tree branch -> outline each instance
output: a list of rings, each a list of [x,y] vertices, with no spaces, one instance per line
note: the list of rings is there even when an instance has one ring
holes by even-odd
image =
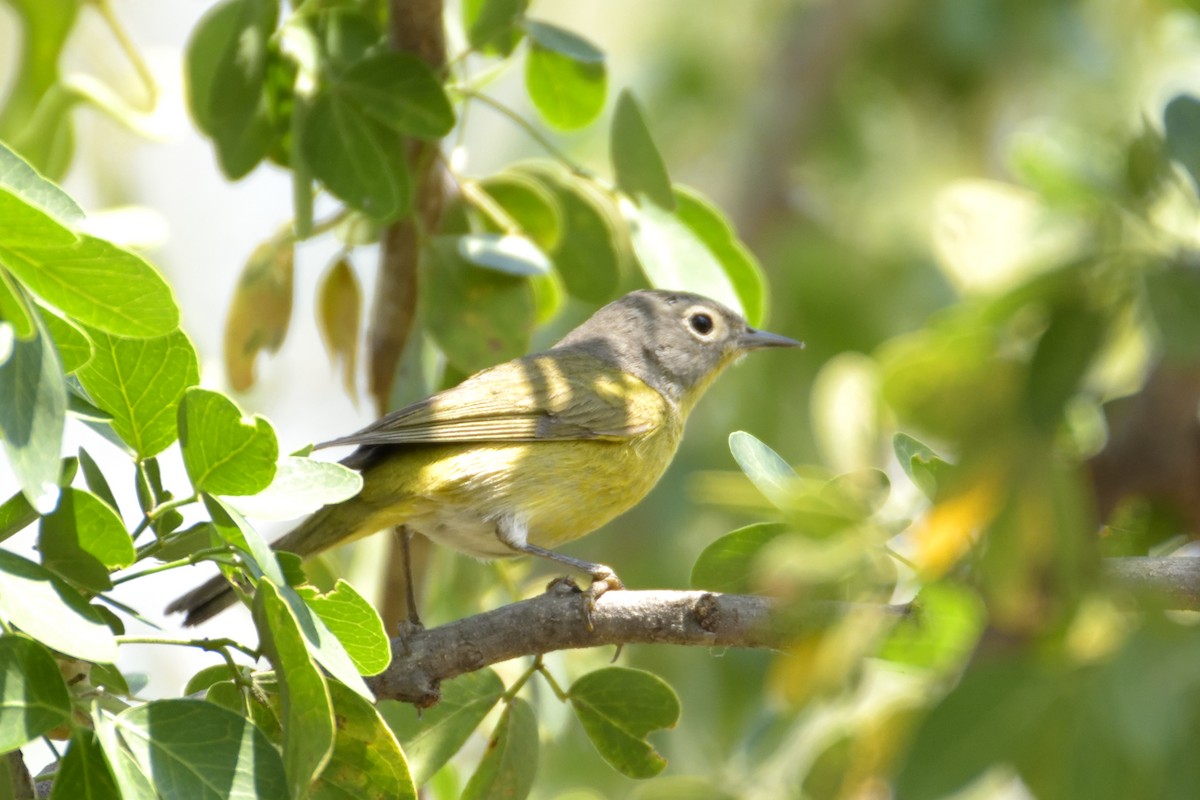
[[[545,594],[435,628],[411,630],[392,640],[393,661],[387,670],[367,681],[379,699],[396,699],[426,708],[440,700],[440,682],[507,660],[561,650],[636,643],[650,643],[708,647],[779,648],[808,632],[852,613],[881,614],[899,618],[909,613],[910,605],[873,605],[822,601],[802,606],[782,606],[770,598],[699,591],[609,591],[596,600],[589,623],[582,594],[571,584],[555,582]],[[1107,558],[1104,570],[1115,586],[1172,609],[1200,610],[1200,558],[1178,557],[1170,558]]]
[[[1126,557],[1106,559],[1104,567],[1107,575],[1117,587],[1141,596],[1149,596],[1162,607],[1175,610],[1200,610],[1200,557]]]
[[[583,596],[572,586],[555,582],[546,594],[431,629],[410,631],[392,641],[393,662],[385,672],[367,681],[379,699],[397,699],[425,708],[439,701],[441,681],[513,658],[559,650],[634,643],[653,643],[713,647],[775,648],[795,639],[797,635],[857,610],[899,616],[907,612],[907,606],[873,606],[844,603],[814,603],[799,614],[790,608],[783,614],[769,598],[698,591],[609,591],[595,602],[589,627]]]

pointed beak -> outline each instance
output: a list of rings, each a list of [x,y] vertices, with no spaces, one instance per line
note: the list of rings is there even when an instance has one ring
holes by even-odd
[[[740,350],[747,351],[756,349],[780,347],[805,347],[804,343],[778,334],[747,328],[746,332],[737,338],[737,345]]]

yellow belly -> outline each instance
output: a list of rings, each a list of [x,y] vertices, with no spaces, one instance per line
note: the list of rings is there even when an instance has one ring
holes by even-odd
[[[483,443],[427,446],[401,449],[364,471],[364,489],[358,499],[376,509],[369,526],[374,530],[401,523],[441,544],[481,558],[509,557],[515,553],[495,537],[496,520],[509,515],[526,525],[529,542],[549,549],[587,534],[634,506],[652,489],[670,463],[682,435],[682,420],[670,419],[654,430],[626,441],[549,441],[522,443]]]

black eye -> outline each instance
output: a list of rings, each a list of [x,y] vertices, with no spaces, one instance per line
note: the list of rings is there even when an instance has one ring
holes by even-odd
[[[690,316],[688,321],[692,329],[697,333],[701,335],[706,335],[712,331],[714,326],[713,319],[707,314],[701,313],[697,313]]]

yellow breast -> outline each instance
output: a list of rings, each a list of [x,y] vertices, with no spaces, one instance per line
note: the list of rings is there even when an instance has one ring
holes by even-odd
[[[491,558],[515,555],[495,535],[495,522],[503,516],[515,517],[527,525],[529,542],[549,549],[588,534],[638,503],[654,486],[668,467],[682,437],[683,419],[667,401],[654,393],[659,400],[655,423],[643,433],[621,441],[587,440],[475,443],[426,446],[401,450],[364,472],[365,484],[359,499],[380,510],[371,523],[376,528],[402,523],[439,543],[478,557]]]

